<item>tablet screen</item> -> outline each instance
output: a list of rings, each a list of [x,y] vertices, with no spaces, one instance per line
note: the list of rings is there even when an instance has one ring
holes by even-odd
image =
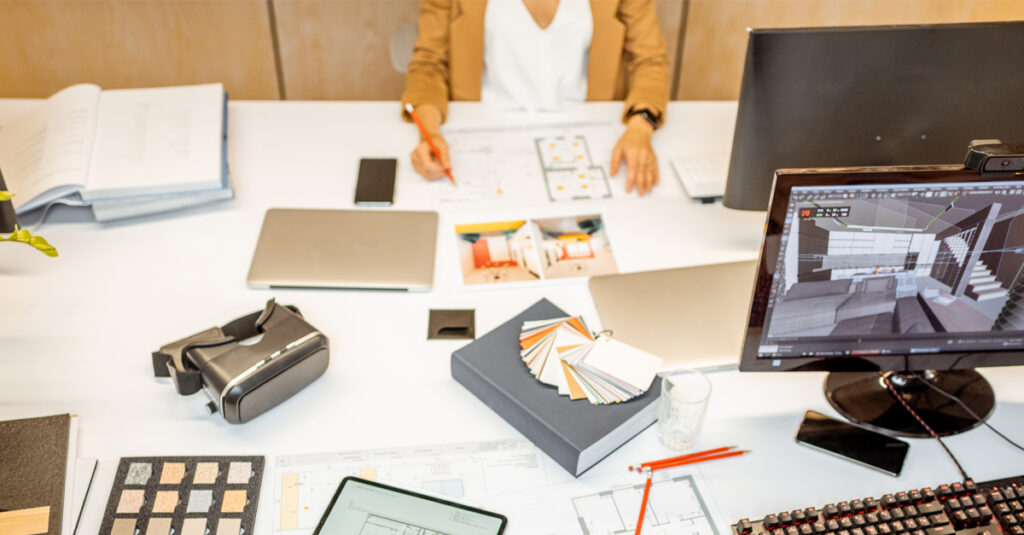
[[[504,516],[452,502],[352,477],[345,477],[317,528],[315,535],[372,535],[388,533],[427,535],[500,535],[504,530],[506,520]]]

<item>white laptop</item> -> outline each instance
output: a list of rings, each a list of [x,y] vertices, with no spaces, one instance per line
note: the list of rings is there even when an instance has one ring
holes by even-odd
[[[756,272],[756,261],[738,262],[624,274],[597,276],[590,279],[589,287],[604,329],[611,330],[613,338],[649,352],[664,360],[663,369],[686,368],[709,369],[735,367],[739,362]]]

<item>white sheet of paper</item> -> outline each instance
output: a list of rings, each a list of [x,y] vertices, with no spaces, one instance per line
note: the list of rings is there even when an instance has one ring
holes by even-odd
[[[662,359],[644,351],[624,343],[608,338],[600,338],[596,343],[595,348],[589,353],[584,361],[585,365],[603,373],[624,381],[640,389],[645,390],[649,387],[662,363]]]

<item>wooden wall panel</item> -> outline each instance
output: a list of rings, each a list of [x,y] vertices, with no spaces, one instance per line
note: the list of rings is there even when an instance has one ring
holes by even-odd
[[[738,97],[747,41],[746,28],[795,27],[997,21],[1002,20],[1024,20],[1024,2],[1017,0],[689,0],[681,64],[675,99],[734,99]]]
[[[267,3],[262,0],[145,1],[131,0],[0,0],[0,97],[45,97],[68,85],[81,82],[93,82],[104,88],[135,87],[223,82],[233,99],[277,99],[278,91]]]
[[[401,24],[415,25],[418,19],[419,0],[358,0],[336,1],[310,0],[274,0],[285,92],[288,99],[398,100],[404,88],[404,76],[396,72],[391,64],[389,46],[391,35]],[[665,38],[671,66],[675,64],[684,0],[656,0],[660,28]]]
[[[679,40],[683,35],[681,25],[684,8],[684,0],[656,0],[656,7],[660,30],[666,42],[666,49],[669,59],[669,64],[673,70],[672,75],[673,80],[677,79],[674,69],[677,67],[677,53],[679,50]]]
[[[295,0],[273,0],[286,97],[292,99],[398,100],[404,88],[404,76],[393,68],[390,58],[389,45],[392,33],[401,25],[418,23],[419,0],[345,0],[341,1]]]

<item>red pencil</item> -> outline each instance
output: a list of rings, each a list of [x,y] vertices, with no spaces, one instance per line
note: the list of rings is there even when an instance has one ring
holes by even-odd
[[[687,454],[675,457],[657,460],[630,466],[629,469],[632,470],[641,471],[643,468],[665,463],[702,457],[728,451],[738,446],[727,446],[709,450]]]
[[[652,473],[649,469],[647,472],[647,479],[645,485],[641,506],[640,513],[636,528],[635,535],[640,535],[644,519],[646,506],[648,499],[652,483]]]
[[[415,112],[413,106],[409,103],[405,103],[405,109],[413,119],[417,125],[423,137],[427,142],[439,163],[443,161],[439,149],[435,146],[425,128]],[[455,181],[449,168],[445,167],[444,170],[453,185],[455,185]]]

